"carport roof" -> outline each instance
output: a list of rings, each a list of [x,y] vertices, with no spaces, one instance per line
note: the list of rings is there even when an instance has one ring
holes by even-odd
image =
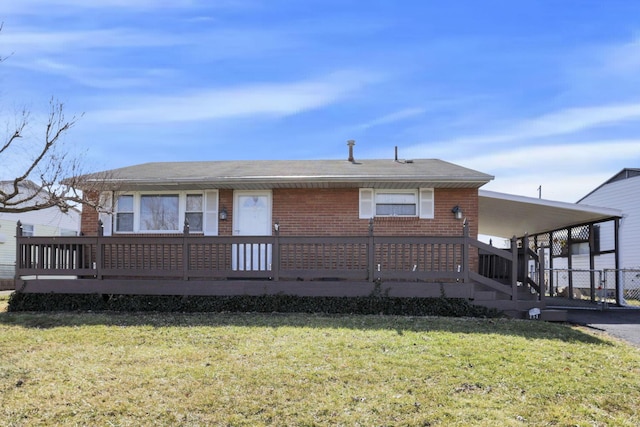
[[[514,236],[520,237],[526,234],[533,235],[573,226],[608,220],[609,219],[622,217],[622,211],[616,209],[554,201],[483,190],[479,190],[479,234],[507,238]]]

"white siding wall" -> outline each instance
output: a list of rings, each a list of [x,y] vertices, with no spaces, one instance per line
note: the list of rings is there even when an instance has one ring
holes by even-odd
[[[599,224],[600,232],[600,251],[615,250],[615,221],[607,221]]]
[[[0,243],[0,278],[12,277],[13,273],[13,267],[15,264],[16,242],[15,237],[16,225],[19,219],[24,224],[29,224],[34,226],[34,234],[37,236],[60,236],[64,230],[74,231],[79,234],[80,226],[80,212],[73,210],[66,214],[62,213],[58,208],[32,212],[27,212],[19,214],[14,214],[0,213],[0,242],[4,241],[4,243]],[[10,274],[5,271],[10,267]]]
[[[636,268],[640,267],[640,177],[633,177],[614,182],[603,186],[580,202],[580,204],[599,206],[613,208],[622,210],[624,214],[619,231],[620,247],[619,246],[620,268]],[[612,264],[609,268],[613,268]]]

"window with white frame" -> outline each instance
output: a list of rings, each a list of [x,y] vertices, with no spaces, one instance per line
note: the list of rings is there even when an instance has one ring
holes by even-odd
[[[374,197],[375,201],[375,216],[417,216],[417,191],[412,191],[410,192],[376,192]]]
[[[189,225],[190,231],[195,232],[199,232],[203,231],[203,194],[186,194],[186,205],[185,218]]]
[[[134,199],[133,195],[122,195],[117,198],[115,209],[116,209],[115,220],[115,230],[118,232],[134,232]]]
[[[140,197],[140,231],[178,231],[181,229],[179,221],[179,194],[142,194]]]
[[[359,218],[366,219],[374,217],[390,217],[394,216],[411,217],[416,217],[428,219],[434,218],[434,190],[431,188],[425,188],[414,190],[384,190],[370,189],[362,188],[359,194]]]
[[[21,225],[22,229],[22,236],[29,237],[33,237],[34,235],[34,225],[30,224],[23,224]]]
[[[118,233],[143,232],[182,232],[184,221],[188,221],[190,232],[202,232],[208,235],[216,235],[218,228],[218,194],[217,190],[209,190],[203,193],[185,192],[159,193],[137,193],[118,195],[115,199],[115,204],[112,218],[102,215],[102,222],[113,220],[114,231]],[[110,227],[104,227],[105,235],[110,234]]]

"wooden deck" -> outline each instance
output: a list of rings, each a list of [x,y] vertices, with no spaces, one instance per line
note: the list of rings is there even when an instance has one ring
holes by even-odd
[[[461,236],[373,236],[279,236],[205,236],[186,233],[167,236],[94,236],[66,237],[23,237],[18,226],[16,254],[16,290],[28,293],[86,293],[140,295],[247,295],[284,294],[306,296],[364,296],[376,293],[398,297],[435,297],[466,298],[485,305],[503,309],[518,309],[524,305],[541,306],[540,289],[532,293],[529,281],[518,276],[518,264],[530,260],[518,255],[517,244],[512,251],[497,249],[469,237],[466,226]]]

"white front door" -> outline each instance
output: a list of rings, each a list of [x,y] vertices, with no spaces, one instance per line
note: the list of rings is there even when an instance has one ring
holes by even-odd
[[[234,196],[233,234],[240,236],[258,236],[271,235],[271,191],[235,191]],[[256,271],[271,270],[271,253],[272,248],[270,244],[244,243],[232,245],[232,266],[233,270],[250,271]]]

